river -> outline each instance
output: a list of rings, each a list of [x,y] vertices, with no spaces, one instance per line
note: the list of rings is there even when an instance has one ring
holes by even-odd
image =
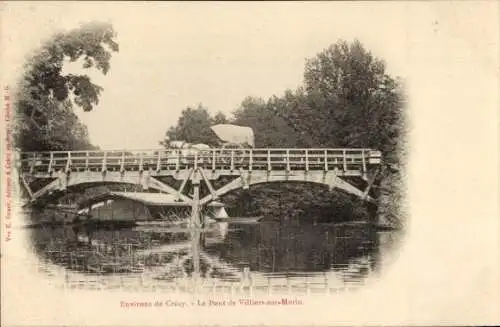
[[[364,225],[352,226],[341,226],[329,224],[309,224],[271,221],[253,224],[219,222],[211,224],[202,230],[174,227],[143,226],[117,229],[97,229],[93,227],[76,226],[38,227],[30,229],[32,236],[32,249],[39,259],[38,270],[58,287],[94,289],[123,289],[136,291],[159,290],[178,292],[251,292],[262,291],[267,293],[278,292],[307,293],[312,292],[335,293],[352,290],[364,285],[369,278],[380,273],[385,256],[391,253],[399,239],[400,232],[389,231],[379,232]]]

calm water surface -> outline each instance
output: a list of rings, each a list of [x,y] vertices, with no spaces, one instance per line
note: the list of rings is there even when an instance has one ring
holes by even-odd
[[[395,232],[377,232],[365,227],[343,227],[324,224],[299,224],[272,222],[254,224],[215,223],[202,230],[194,230],[178,227],[137,227],[115,230],[107,230],[72,226],[58,227],[39,227],[32,229],[33,251],[37,253],[40,259],[38,267],[51,281],[61,287],[101,289],[121,288],[139,291],[154,290],[167,290],[179,292],[251,292],[261,290],[267,292],[337,292],[362,286],[370,276],[377,273],[386,248],[393,238]]]

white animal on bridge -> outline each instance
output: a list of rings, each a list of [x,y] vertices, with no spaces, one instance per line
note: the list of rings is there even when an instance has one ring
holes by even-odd
[[[218,124],[210,127],[219,139],[219,145],[222,149],[221,153],[224,156],[230,156],[232,150],[237,157],[246,148],[254,148],[254,132],[250,127],[227,124]],[[173,151],[171,160],[175,160],[180,157],[180,159],[177,159],[186,164],[188,156],[192,158],[198,154],[198,162],[203,162],[206,158],[202,155],[209,155],[210,146],[202,143],[194,144],[183,141],[176,140],[174,141],[170,141],[169,146]],[[229,149],[226,152],[225,149]]]

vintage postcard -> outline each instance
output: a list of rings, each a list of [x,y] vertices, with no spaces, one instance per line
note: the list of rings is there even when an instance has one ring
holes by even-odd
[[[2,1],[0,5],[1,124],[1,272],[2,286],[1,311],[2,326],[173,326],[492,325],[500,323],[500,250],[498,201],[499,1],[209,2],[75,2]]]

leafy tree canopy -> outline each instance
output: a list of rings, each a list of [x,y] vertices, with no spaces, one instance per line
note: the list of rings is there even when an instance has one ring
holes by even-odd
[[[91,111],[99,102],[99,97],[103,89],[92,82],[86,74],[63,74],[63,67],[66,62],[83,61],[82,68],[87,69],[93,68],[105,74],[110,70],[111,52],[118,52],[118,45],[114,39],[116,34],[111,24],[92,22],[70,31],[57,33],[48,40],[27,62],[16,93],[16,107],[18,115],[19,128],[16,137],[19,147],[24,150],[47,150],[59,148],[76,149],[71,146],[89,147],[88,136],[85,142],[78,143],[76,139],[79,135],[75,135],[71,132],[71,128],[86,129],[76,117],[70,115],[74,105],[80,107],[85,111]],[[65,135],[70,138],[65,141],[57,138],[62,135],[51,135],[55,129],[50,127],[59,124],[59,128],[66,128]],[[73,120],[66,123],[63,119]],[[52,142],[52,136],[58,140]],[[55,120],[60,120],[57,124]]]
[[[218,139],[214,132],[209,128],[214,124],[228,122],[224,114],[219,112],[215,117],[211,116],[207,108],[200,103],[197,108],[188,107],[182,111],[181,115],[178,120],[177,125],[170,128],[166,133],[164,141],[159,143],[167,147],[170,141],[184,141],[190,143],[205,143],[214,146],[218,143]]]
[[[299,125],[309,122],[309,127],[312,123],[319,128],[311,129],[313,138],[323,146],[344,147],[369,147],[379,149],[388,157],[395,159],[394,155],[397,150],[397,144],[401,137],[403,125],[403,116],[402,112],[404,100],[401,83],[387,74],[382,60],[375,57],[357,40],[350,44],[344,41],[337,42],[307,62],[304,75],[304,103],[300,110],[292,110],[291,115],[295,117],[294,121]]]

